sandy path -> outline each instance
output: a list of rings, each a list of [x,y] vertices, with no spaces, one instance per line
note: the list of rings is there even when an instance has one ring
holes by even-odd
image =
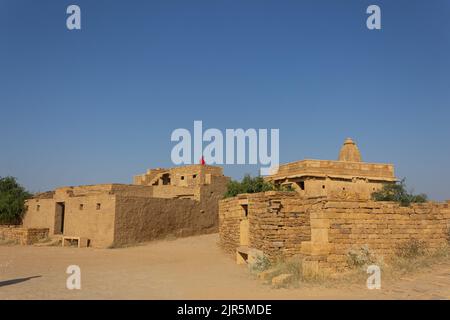
[[[272,289],[251,277],[244,266],[237,266],[231,257],[223,254],[217,246],[218,235],[214,234],[187,238],[170,241],[159,241],[142,246],[120,249],[84,249],[53,247],[0,246],[0,299],[187,299],[377,299],[450,299],[450,262],[436,266],[432,270],[390,283],[382,283],[382,290],[367,290],[365,284],[349,286],[342,288],[328,288],[310,285],[296,289]],[[66,290],[66,267],[72,264],[79,265],[82,273],[82,290]]]

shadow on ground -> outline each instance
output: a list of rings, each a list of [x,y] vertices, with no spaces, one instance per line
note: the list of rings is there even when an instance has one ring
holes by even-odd
[[[0,281],[0,287],[17,284],[23,282],[30,280],[30,279],[42,277],[41,275],[37,275],[39,276],[34,276],[22,278],[12,279],[13,280]]]

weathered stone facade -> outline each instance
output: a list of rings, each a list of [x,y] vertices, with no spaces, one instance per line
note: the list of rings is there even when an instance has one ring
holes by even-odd
[[[170,235],[179,236],[216,232],[218,227],[218,202],[224,194],[229,178],[224,176],[221,168],[203,165],[194,165],[170,169],[161,169],[152,177],[135,178],[135,185],[111,184],[59,188],[54,191],[39,195],[26,202],[27,211],[22,225],[27,228],[48,228],[50,237],[59,237],[64,236],[85,238],[89,240],[89,245],[95,247],[105,247],[129,244],[162,238]]]
[[[408,207],[402,207],[397,203],[389,202],[324,200],[317,203],[311,212],[310,217],[313,235],[310,243],[303,243],[301,252],[316,257],[320,267],[325,268],[342,268],[347,265],[348,253],[350,249],[367,245],[373,253],[388,260],[395,254],[399,245],[414,239],[422,241],[429,250],[433,251],[447,244],[450,227],[450,214],[449,201],[442,203],[433,203],[413,204]]]
[[[271,192],[251,194],[242,194],[236,197],[222,200],[219,205],[219,228],[221,245],[227,252],[234,253],[239,246],[246,246],[260,250],[270,257],[274,258],[280,255],[291,256],[299,253],[301,242],[310,240],[311,236],[309,213],[310,202],[298,198],[294,192]],[[242,232],[249,235],[242,237]]]

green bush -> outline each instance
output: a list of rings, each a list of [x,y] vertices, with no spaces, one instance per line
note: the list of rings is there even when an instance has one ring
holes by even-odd
[[[376,201],[393,201],[398,203],[402,206],[408,206],[412,203],[423,203],[427,201],[427,195],[421,194],[415,195],[407,192],[406,186],[405,179],[402,179],[399,183],[385,184],[381,190],[372,193],[372,199]]]
[[[272,264],[271,263],[267,256],[263,255],[259,255],[256,257],[256,261],[251,267],[251,272],[257,273],[260,272],[264,271],[270,268]]]
[[[275,186],[274,184],[264,181],[263,177],[260,176],[252,178],[250,175],[245,175],[241,182],[232,180],[228,183],[227,190],[224,196],[226,198],[237,196],[238,194],[249,193],[255,193],[269,191],[294,191],[290,186]]]
[[[0,177],[0,224],[20,224],[24,211],[24,201],[32,196],[26,190],[20,185],[19,185],[14,177]]]

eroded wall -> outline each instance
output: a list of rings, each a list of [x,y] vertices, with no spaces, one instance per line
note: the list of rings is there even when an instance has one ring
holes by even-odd
[[[25,245],[30,245],[35,243],[41,240],[48,238],[48,234],[49,230],[46,228],[25,228],[18,226],[0,226],[0,240],[6,241],[10,241],[18,244]]]
[[[372,253],[387,260],[398,252],[399,247],[415,239],[422,241],[428,250],[432,251],[447,244],[450,226],[450,211],[448,203],[435,203],[413,204],[409,207],[401,207],[398,203],[388,202],[360,201],[323,201],[314,206],[310,212],[312,231],[312,237],[311,242],[302,243],[304,253],[316,257],[320,267],[335,269],[345,268],[348,263],[348,252],[366,245]]]
[[[310,237],[309,214],[310,201],[299,198],[294,192],[264,192],[266,193],[248,194],[240,195],[237,197],[221,200],[219,206],[219,222],[220,245],[226,251],[231,253],[235,252],[236,248],[246,244],[241,243],[242,221],[248,219],[248,235],[249,240],[248,247],[261,250],[269,257],[273,259],[282,256],[287,257],[295,255],[300,253],[302,241],[308,241]],[[247,206],[247,218],[245,215],[245,206]]]
[[[372,253],[387,260],[395,254],[400,246],[414,239],[422,241],[429,250],[433,251],[447,244],[450,230],[450,201],[443,203],[435,203],[413,204],[408,207],[402,207],[397,203],[323,198],[309,199],[302,198],[294,193],[265,192],[265,193],[240,195],[233,198],[221,200],[219,206],[219,222],[220,244],[225,251],[232,253],[241,245],[242,221],[248,219],[249,227],[249,247],[261,250],[271,259],[282,256],[286,257],[300,255],[313,265],[316,270],[338,270],[348,267],[348,252],[366,245]],[[246,204],[248,209],[247,218],[243,209]]]
[[[164,238],[169,236],[180,237],[215,232],[217,229],[217,211],[209,210],[201,205],[199,201],[188,199],[175,199],[153,198],[129,197],[117,196],[116,201],[116,213],[114,243],[119,246],[127,244],[132,244]]]

